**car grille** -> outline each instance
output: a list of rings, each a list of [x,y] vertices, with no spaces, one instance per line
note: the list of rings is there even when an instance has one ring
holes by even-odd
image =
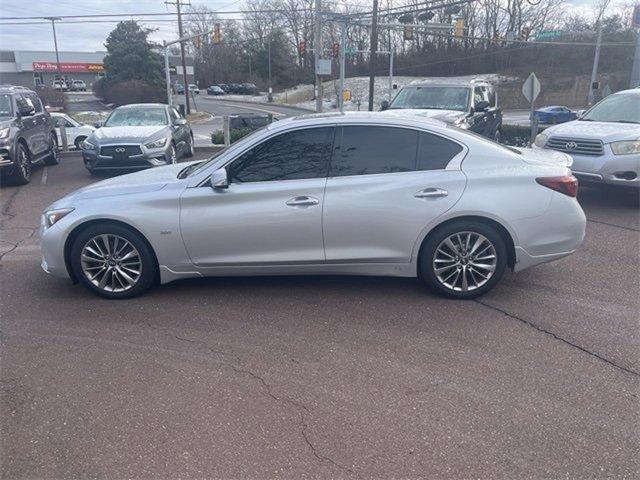
[[[599,140],[592,140],[576,139],[557,137],[551,137],[547,142],[546,147],[552,149],[571,154],[575,154],[596,156],[603,155],[603,143]]]
[[[125,146],[109,146],[101,147],[100,155],[105,156],[113,157],[114,158],[125,159],[131,156],[140,155],[143,153],[140,147],[136,145],[127,145]],[[125,149],[121,151],[121,149]]]

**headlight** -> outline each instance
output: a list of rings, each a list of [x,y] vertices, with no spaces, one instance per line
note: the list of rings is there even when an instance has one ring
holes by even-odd
[[[86,139],[81,143],[81,148],[84,150],[93,150],[97,148],[97,146]]]
[[[8,137],[10,132],[10,128],[8,127],[0,129],[0,139],[3,139]]]
[[[146,148],[151,149],[161,148],[165,146],[167,142],[167,138],[163,138],[146,144],[145,145]]]
[[[545,133],[541,133],[536,136],[536,137],[534,141],[534,145],[537,147],[542,148],[544,147],[548,139],[548,135],[544,134]]]
[[[623,141],[615,142],[611,143],[611,149],[615,155],[627,155],[640,153],[640,140],[635,140],[633,141]]]
[[[44,213],[44,218],[46,227],[48,228],[52,226],[56,223],[74,210],[74,208],[65,208],[61,209],[51,210]]]

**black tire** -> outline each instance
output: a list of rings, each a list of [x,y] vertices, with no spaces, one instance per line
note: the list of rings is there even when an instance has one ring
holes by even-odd
[[[176,164],[178,161],[178,153],[175,145],[172,141],[168,155],[167,164]]]
[[[190,136],[190,141],[185,151],[184,157],[185,156],[186,158],[190,158],[194,156],[194,140],[193,136]]]
[[[498,128],[494,134],[494,138],[493,139],[496,143],[500,143],[501,139],[501,132]]]
[[[23,143],[19,143],[16,147],[16,157],[14,165],[13,178],[18,185],[28,184],[30,181],[32,169],[30,154],[28,150]]]
[[[147,290],[155,283],[158,273],[158,268],[152,251],[143,237],[132,229],[116,224],[106,222],[92,225],[83,230],[76,238],[73,243],[70,256],[72,268],[77,279],[90,291],[102,297],[110,299],[122,299],[131,298],[141,294]],[[83,270],[81,257],[84,247],[96,237],[101,235],[107,235],[116,236],[127,241],[137,250],[140,263],[140,273],[135,283],[127,289],[122,291],[110,291],[93,284]],[[105,252],[104,243],[102,243]]]
[[[80,150],[82,149],[81,146],[82,142],[88,137],[85,136],[79,136],[74,140],[74,144],[76,148],[76,149]]]
[[[420,277],[433,292],[445,297],[459,299],[471,299],[482,295],[492,289],[501,278],[507,265],[507,248],[504,240],[498,231],[485,223],[475,220],[461,220],[449,223],[433,231],[424,242],[420,251],[419,264]],[[462,239],[467,233],[471,233],[472,242],[479,235],[484,237],[492,246],[495,253],[495,263],[493,272],[489,275],[486,270],[473,270],[470,259],[476,259],[467,252],[450,269],[442,273],[442,278],[450,272],[455,275],[454,269],[458,270],[467,279],[470,284],[476,279],[484,280],[479,273],[487,274],[488,278],[484,283],[478,282],[478,287],[462,291],[462,277],[454,282],[449,281],[453,286],[444,284],[438,276],[435,270],[436,251],[451,235],[462,234]],[[440,255],[437,261],[442,262]],[[471,269],[470,273],[467,273],[467,268]],[[450,262],[456,262],[455,258]],[[487,262],[493,262],[493,258]],[[488,260],[478,260],[484,262]],[[446,266],[451,264],[442,264]]]
[[[44,158],[44,164],[50,166],[59,164],[59,160],[58,149],[57,138],[55,134],[51,132],[49,142],[49,148],[50,152],[48,156]]]

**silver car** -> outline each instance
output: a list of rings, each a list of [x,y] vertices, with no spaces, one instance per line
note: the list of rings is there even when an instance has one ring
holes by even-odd
[[[132,104],[116,108],[109,116],[101,127],[97,129],[82,142],[81,147],[85,166],[91,173],[106,171],[136,170],[176,163],[181,156],[192,157],[194,153],[194,142],[192,130],[188,123],[174,107],[162,104]]]
[[[94,293],[109,298],[131,297],[146,290],[158,280],[162,283],[193,277],[241,275],[317,274],[374,275],[418,277],[437,293],[453,298],[471,298],[489,291],[498,281],[507,267],[517,271],[566,256],[580,247],[585,231],[585,216],[576,199],[577,183],[569,171],[570,156],[556,152],[508,149],[475,134],[408,112],[395,112],[310,115],[279,121],[242,139],[208,161],[169,166],[105,180],[72,193],[48,207],[42,216],[42,267],[49,274],[78,281]]]
[[[640,188],[640,87],[616,93],[605,98],[590,109],[577,120],[548,128],[536,137],[535,143],[537,147],[565,152],[571,155],[573,159],[572,172],[582,181],[597,184],[606,184],[627,187]]]

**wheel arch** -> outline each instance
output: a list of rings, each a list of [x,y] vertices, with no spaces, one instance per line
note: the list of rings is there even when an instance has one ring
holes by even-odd
[[[507,264],[512,271],[516,262],[515,242],[513,236],[505,226],[500,222],[487,216],[479,215],[462,215],[449,218],[433,226],[422,239],[419,245],[416,265],[418,274],[420,270],[419,266],[420,264],[423,247],[430,237],[439,229],[456,222],[465,221],[474,221],[482,223],[495,229],[504,241],[507,248]]]
[[[74,241],[82,231],[92,226],[100,224],[107,224],[116,225],[132,231],[139,235],[143,240],[152,253],[154,263],[156,267],[156,275],[159,276],[159,264],[156,252],[152,245],[144,234],[140,230],[125,222],[118,220],[103,218],[105,219],[92,219],[75,226],[66,238],[64,246],[64,261],[67,272],[74,283],[79,282],[72,267],[71,260],[71,251]]]

